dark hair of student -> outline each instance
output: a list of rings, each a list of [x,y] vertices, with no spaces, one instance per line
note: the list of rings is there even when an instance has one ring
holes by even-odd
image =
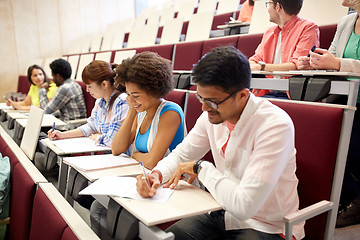
[[[98,60],[94,60],[83,69],[82,74],[82,79],[85,84],[90,84],[94,82],[99,86],[101,85],[101,84],[104,80],[108,82],[118,90],[119,90],[119,92],[114,94],[111,98],[109,102],[108,108],[109,110],[111,109],[114,102],[119,95],[123,92],[125,92],[125,86],[120,84],[116,85],[115,86],[115,81],[114,79],[115,75],[115,71],[113,70],[117,67],[117,63],[112,65],[109,63],[104,61]]]
[[[57,74],[58,74],[65,80],[71,77],[72,69],[71,70],[71,65],[65,60],[60,58],[55,60],[51,63],[50,62],[50,67],[52,71],[52,74],[56,75]]]
[[[163,97],[173,89],[173,83],[171,62],[167,59],[163,58],[156,53],[150,52],[142,52],[135,55],[131,58],[126,59],[122,61],[122,63],[117,66],[116,71],[116,75],[115,80],[117,83],[124,84],[127,82],[135,83],[140,88],[144,90],[148,95],[159,98]]]
[[[254,6],[254,0],[249,0],[249,4],[250,6]]]
[[[193,82],[198,84],[201,86],[213,86],[221,88],[224,92],[231,93],[242,90],[246,88],[250,88],[251,72],[248,60],[246,56],[242,54],[239,50],[231,46],[225,46],[221,47],[215,48],[203,56],[194,68],[192,72],[192,78]]]
[[[297,15],[300,11],[302,7],[303,3],[303,0],[273,0],[274,4],[272,5],[276,6],[276,3],[279,3],[283,8],[286,13],[290,15]]]
[[[27,78],[29,82],[33,85],[34,85],[34,84],[31,79],[32,73],[32,72],[34,69],[38,69],[41,70],[44,76],[44,84],[45,82],[49,83],[50,82],[44,70],[39,66],[35,64],[35,65],[30,66],[27,71]]]

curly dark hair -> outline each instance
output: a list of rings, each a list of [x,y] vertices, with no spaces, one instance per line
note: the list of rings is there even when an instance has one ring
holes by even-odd
[[[57,75],[55,74],[59,74],[62,78],[64,78],[65,80],[71,77],[72,69],[71,70],[71,65],[65,60],[60,58],[55,60],[51,63],[50,64],[50,69],[52,70],[52,74]]]
[[[173,89],[173,83],[171,62],[167,59],[163,58],[156,53],[152,52],[142,52],[135,55],[131,58],[126,59],[122,61],[123,62],[116,67],[116,74],[115,81],[117,84],[121,84],[125,85],[125,83],[129,82],[137,84],[139,88],[143,89],[147,94],[156,97],[163,97],[169,92]]]
[[[45,82],[49,83],[50,82],[44,70],[39,66],[35,64],[35,65],[30,66],[28,69],[27,74],[27,78],[29,82],[33,85],[36,85],[32,82],[31,78],[32,72],[34,69],[38,69],[41,70],[44,76],[44,84]]]

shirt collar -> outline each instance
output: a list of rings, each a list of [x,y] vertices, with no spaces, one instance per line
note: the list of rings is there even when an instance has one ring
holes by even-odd
[[[110,101],[114,95],[115,94],[119,92],[118,90],[114,90],[111,95],[107,102],[106,102],[104,98],[101,98],[99,102],[99,106],[102,108],[107,108],[109,104]]]
[[[285,31],[290,30],[294,28],[296,23],[300,20],[301,20],[299,16],[297,15],[295,15],[291,20],[284,25],[282,29],[278,26],[274,29],[274,33],[277,34],[279,34],[280,31]]]

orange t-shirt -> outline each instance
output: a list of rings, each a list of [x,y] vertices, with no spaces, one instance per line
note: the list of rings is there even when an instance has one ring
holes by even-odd
[[[254,6],[250,6],[249,1],[247,0],[242,4],[238,20],[244,22],[251,22],[252,15]]]

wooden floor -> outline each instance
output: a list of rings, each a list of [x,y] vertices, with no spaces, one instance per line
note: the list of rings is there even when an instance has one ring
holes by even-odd
[[[334,240],[359,240],[360,238],[360,225],[356,225],[352,226],[344,228],[339,228],[335,229],[335,233]]]

